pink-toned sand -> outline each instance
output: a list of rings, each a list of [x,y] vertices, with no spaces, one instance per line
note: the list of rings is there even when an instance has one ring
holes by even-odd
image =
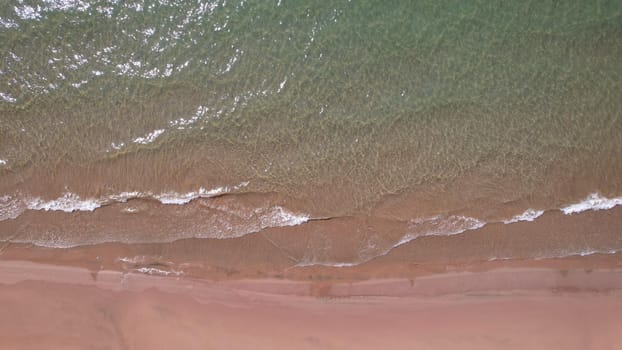
[[[31,263],[23,261],[0,261],[0,349],[497,349],[622,349],[622,269],[575,270],[560,271],[546,268],[504,268],[478,272],[447,273],[413,279],[393,279],[348,283],[341,282],[328,285],[323,298],[312,297],[314,287],[311,283],[280,280],[236,280],[219,282],[170,277],[160,277],[114,271],[101,271],[95,275],[84,268]]]

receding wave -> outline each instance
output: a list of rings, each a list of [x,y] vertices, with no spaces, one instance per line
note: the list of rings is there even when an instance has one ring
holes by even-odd
[[[200,223],[193,223],[191,228],[197,230],[190,232],[186,227],[162,226],[162,233],[166,238],[152,236],[124,236],[123,240],[132,243],[148,243],[152,237],[154,242],[167,242],[185,238],[215,238],[219,239],[236,238],[271,227],[294,226],[304,224],[312,219],[310,215],[294,211],[269,201],[241,207],[237,198],[227,198],[226,204],[213,204],[213,214],[203,215]],[[26,210],[74,212],[91,212],[101,207],[117,203],[125,203],[133,199],[153,199],[164,205],[185,205],[198,198],[210,198],[237,191],[248,185],[247,181],[236,185],[215,187],[211,189],[202,188],[187,192],[124,192],[98,198],[83,198],[73,193],[66,193],[56,199],[46,200],[39,197],[31,197],[15,195],[0,195],[0,221],[15,219]],[[442,214],[410,220],[403,233],[397,231],[397,239],[385,240],[370,248],[365,248],[365,253],[343,261],[319,258],[305,259],[299,266],[319,265],[344,267],[357,265],[389,253],[391,250],[421,237],[458,235],[466,232],[480,229],[489,224],[495,223],[510,224],[535,221],[545,213],[544,209],[530,208],[521,213],[498,221],[486,221],[479,218],[461,215]],[[62,230],[52,236],[48,232],[38,237],[35,233],[20,237],[19,241],[23,243],[32,243],[43,246],[62,248],[119,241],[113,233],[99,233],[94,229],[79,236],[64,238]],[[606,210],[622,204],[622,197],[607,198],[597,193],[593,193],[583,200],[551,211],[560,211],[565,214],[569,215],[591,210]],[[122,208],[121,212],[133,214],[142,210],[132,204]],[[593,253],[603,253],[602,249]],[[18,242],[17,238],[11,241]],[[580,254],[576,252],[569,255]]]
[[[470,231],[480,229],[489,224],[500,223],[508,225],[523,222],[533,222],[544,214],[547,210],[530,208],[508,219],[487,222],[477,218],[458,215],[439,215],[423,218],[417,218],[410,221],[408,230],[401,239],[393,245],[382,250],[377,250],[378,254],[354,261],[316,261],[300,263],[296,266],[311,266],[348,267],[360,265],[381,256],[387,255],[394,249],[418,238],[429,236],[449,236],[461,234]],[[560,211],[567,215],[593,210],[604,210],[611,209],[618,205],[622,204],[622,197],[612,198],[607,198],[597,193],[592,193],[586,199],[552,211]],[[561,258],[575,256],[587,256],[597,254],[615,254],[622,251],[618,249],[598,249],[586,248],[582,250],[562,251],[547,255],[538,255],[529,258],[538,259]],[[517,257],[492,257],[488,260],[503,260],[513,259]]]
[[[373,259],[369,259],[364,261],[358,262],[346,263],[348,262],[322,262],[304,263],[300,263],[295,266],[297,267],[306,267],[321,266],[328,267],[343,268],[359,266]]]
[[[416,219],[411,221],[409,232],[398,242],[393,246],[396,247],[409,242],[419,237],[428,236],[447,236],[459,234],[469,230],[473,230],[478,229],[486,225],[486,222],[470,217],[455,215],[448,216],[440,215],[428,218]]]
[[[616,254],[622,252],[622,249],[595,249],[588,248],[580,250],[571,250],[549,255],[538,255],[525,257],[503,256],[494,256],[489,258],[488,261],[497,261],[506,260],[523,259],[527,258],[536,260],[553,259],[557,259],[573,257],[582,257],[594,255],[611,255]]]
[[[487,259],[483,259],[482,261],[494,261],[513,260],[532,259],[537,260],[554,259],[558,259],[574,257],[584,257],[594,255],[611,255],[621,253],[622,249],[595,249],[588,248],[580,250],[570,250],[556,253],[552,253],[548,255],[541,254],[533,256],[492,256]],[[324,262],[300,263],[295,266],[299,267],[320,266],[341,268],[354,267],[368,262],[378,257],[388,254],[393,249],[390,249],[385,252],[375,257],[355,262]]]
[[[82,246],[116,242],[130,244],[163,243],[169,243],[182,239],[192,238],[225,239],[237,238],[269,228],[301,225],[310,220],[310,215],[299,213],[277,205],[255,208],[236,205],[229,207],[225,205],[218,205],[197,223],[177,221],[178,217],[174,215],[167,215],[158,218],[158,224],[150,226],[154,231],[148,229],[134,230],[122,227],[127,224],[126,219],[119,218],[120,222],[107,224],[116,226],[112,230],[103,228],[97,224],[76,227],[72,227],[69,222],[66,230],[61,222],[49,230],[20,232],[7,240],[14,243],[24,243],[51,248],[70,248]],[[157,228],[162,228],[162,232],[156,232]]]
[[[457,215],[439,215],[429,218],[419,218],[411,221],[410,230],[395,246],[401,245],[419,237],[426,236],[448,236],[462,233],[466,231],[478,229],[493,222],[486,222],[476,218]],[[607,198],[597,193],[592,193],[586,199],[558,209],[567,215],[593,210],[606,210],[611,209],[618,205],[622,205],[622,197]],[[524,221],[531,222],[535,220],[544,214],[546,210],[529,208],[522,213],[514,216],[512,218],[501,220],[504,224],[511,224]]]

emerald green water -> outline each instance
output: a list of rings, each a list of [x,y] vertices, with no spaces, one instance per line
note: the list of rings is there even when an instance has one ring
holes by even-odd
[[[248,183],[233,192],[276,193],[300,201],[299,210],[331,216],[374,211],[396,196],[411,204],[423,197],[437,211],[462,209],[471,202],[484,216],[505,202],[549,209],[596,192],[619,196],[622,189],[622,1],[533,1],[500,3],[491,1],[336,1],[313,3],[298,1],[146,1],[9,1],[0,3],[0,190],[0,194],[53,199],[68,191],[86,199],[136,190],[142,193],[185,192]]]

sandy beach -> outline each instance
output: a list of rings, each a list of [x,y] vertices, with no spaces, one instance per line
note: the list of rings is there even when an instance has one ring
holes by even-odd
[[[622,268],[612,266],[593,269],[578,268],[569,260],[564,270],[555,267],[555,263],[541,263],[539,267],[501,267],[476,271],[440,273],[411,279],[402,278],[322,283],[277,279],[247,279],[212,281],[185,277],[157,276],[138,273],[104,270],[94,274],[86,268],[7,260],[0,261],[0,301],[4,306],[0,318],[0,335],[3,347],[13,349],[39,349],[43,343],[49,349],[266,349],[528,349],[616,349],[622,346]],[[582,265],[604,265],[593,258]]]
[[[622,1],[575,2],[351,1],[150,1],[6,0],[0,7],[0,349],[107,349],[117,350],[186,349],[399,349],[430,350],[465,349],[620,350],[622,342]]]
[[[585,248],[614,247],[619,244],[618,224],[622,215],[621,206],[606,210],[591,210],[569,216],[558,210],[542,214],[537,222],[493,223],[456,235],[419,237],[368,260],[355,264],[304,264],[305,259],[360,259],[360,242],[369,242],[379,232],[398,240],[406,224],[375,217],[351,217],[313,221],[301,225],[269,228],[237,238],[221,239],[189,238],[169,242],[140,244],[115,242],[60,248],[39,246],[29,243],[4,242],[0,246],[0,339],[6,349],[38,349],[44,343],[48,349],[489,349],[618,349],[622,344],[622,253],[606,250],[603,254]],[[52,213],[48,221],[36,221],[28,214],[2,222],[8,232],[71,224],[87,227],[82,213]],[[196,222],[202,220],[198,214],[186,218]],[[541,250],[554,257],[538,258]]]

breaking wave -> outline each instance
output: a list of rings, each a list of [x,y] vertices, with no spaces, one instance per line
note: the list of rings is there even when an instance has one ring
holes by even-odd
[[[73,193],[66,193],[56,199],[46,200],[39,197],[24,197],[17,195],[0,195],[0,221],[14,219],[26,210],[73,212],[77,211],[92,212],[103,206],[116,203],[122,203],[138,198],[158,200],[162,205],[184,205],[198,198],[208,198],[235,192],[247,186],[249,182],[242,182],[236,185],[216,187],[211,189],[201,188],[195,191],[185,192],[164,192],[155,194],[151,192],[124,192],[99,198],[83,198]],[[544,215],[545,209],[529,209],[512,217],[498,221],[488,222],[478,218],[460,215],[442,214],[430,217],[411,219],[402,237],[394,242],[389,241],[375,248],[372,254],[361,256],[351,261],[322,261],[323,259],[311,259],[300,263],[299,266],[319,265],[341,267],[354,266],[386,254],[395,248],[421,237],[458,235],[469,231],[476,230],[493,223],[512,224],[522,222],[532,222]],[[257,208],[236,209],[236,204],[232,207],[214,207],[225,215],[215,219],[214,223],[209,225],[210,231],[192,236],[199,238],[235,238],[271,227],[294,226],[303,224],[313,219],[308,214],[293,212],[279,205],[267,204],[266,206]],[[550,211],[561,211],[565,216],[592,210],[606,210],[622,204],[622,197],[608,198],[594,192],[584,200]],[[86,242],[64,241],[61,236],[54,239],[47,238],[32,243],[39,245],[58,247],[68,247],[102,242]],[[590,251],[570,252],[562,256],[600,254],[610,254],[610,251]],[[137,209],[123,208],[129,212]],[[235,218],[235,222],[229,222],[229,218]],[[186,237],[172,237],[173,240]]]
[[[603,196],[598,193],[592,193],[585,199],[577,203],[572,204],[567,206],[560,209],[564,214],[568,215],[582,212],[592,210],[607,210],[619,205],[622,205],[622,197],[608,198]]]
[[[93,211],[103,206],[115,203],[124,203],[132,199],[154,199],[163,204],[181,205],[186,204],[198,198],[208,198],[234,192],[246,187],[249,183],[245,181],[233,186],[224,186],[208,189],[202,187],[195,191],[180,193],[172,191],[160,193],[132,191],[120,193],[98,198],[83,198],[76,194],[68,192],[57,198],[49,200],[38,197],[14,195],[4,195],[0,197],[0,221],[17,218],[24,210],[60,211],[68,213],[78,211]]]
[[[533,221],[539,217],[544,214],[545,210],[535,210],[530,208],[521,214],[515,216],[509,219],[505,220],[504,219],[502,223],[509,224],[522,221],[529,221],[529,222]]]
[[[447,236],[459,234],[469,230],[476,230],[486,225],[486,222],[470,217],[455,215],[448,216],[440,215],[432,217],[412,220],[409,226],[409,232],[398,242],[393,246],[396,247],[409,242],[419,237],[428,236]]]
[[[300,263],[295,266],[323,266],[344,268],[360,265],[380,256],[386,255],[395,248],[421,237],[432,236],[448,236],[460,234],[469,231],[479,229],[489,224],[498,222],[487,222],[476,218],[458,215],[437,215],[432,217],[414,219],[410,221],[408,231],[398,242],[375,255],[356,261],[316,261]],[[604,197],[598,193],[592,193],[585,200],[557,209],[565,214],[569,215],[592,210],[606,210],[622,204],[622,197],[610,198]],[[622,250],[612,249],[585,249],[578,251],[569,251],[543,256],[534,256],[533,259],[540,259],[561,258],[575,256],[587,256],[595,254],[616,254]],[[521,213],[499,222],[504,224],[512,224],[520,222],[532,222],[543,215],[546,211],[542,209],[534,209],[530,208]],[[489,261],[514,259],[512,257],[491,257]]]

